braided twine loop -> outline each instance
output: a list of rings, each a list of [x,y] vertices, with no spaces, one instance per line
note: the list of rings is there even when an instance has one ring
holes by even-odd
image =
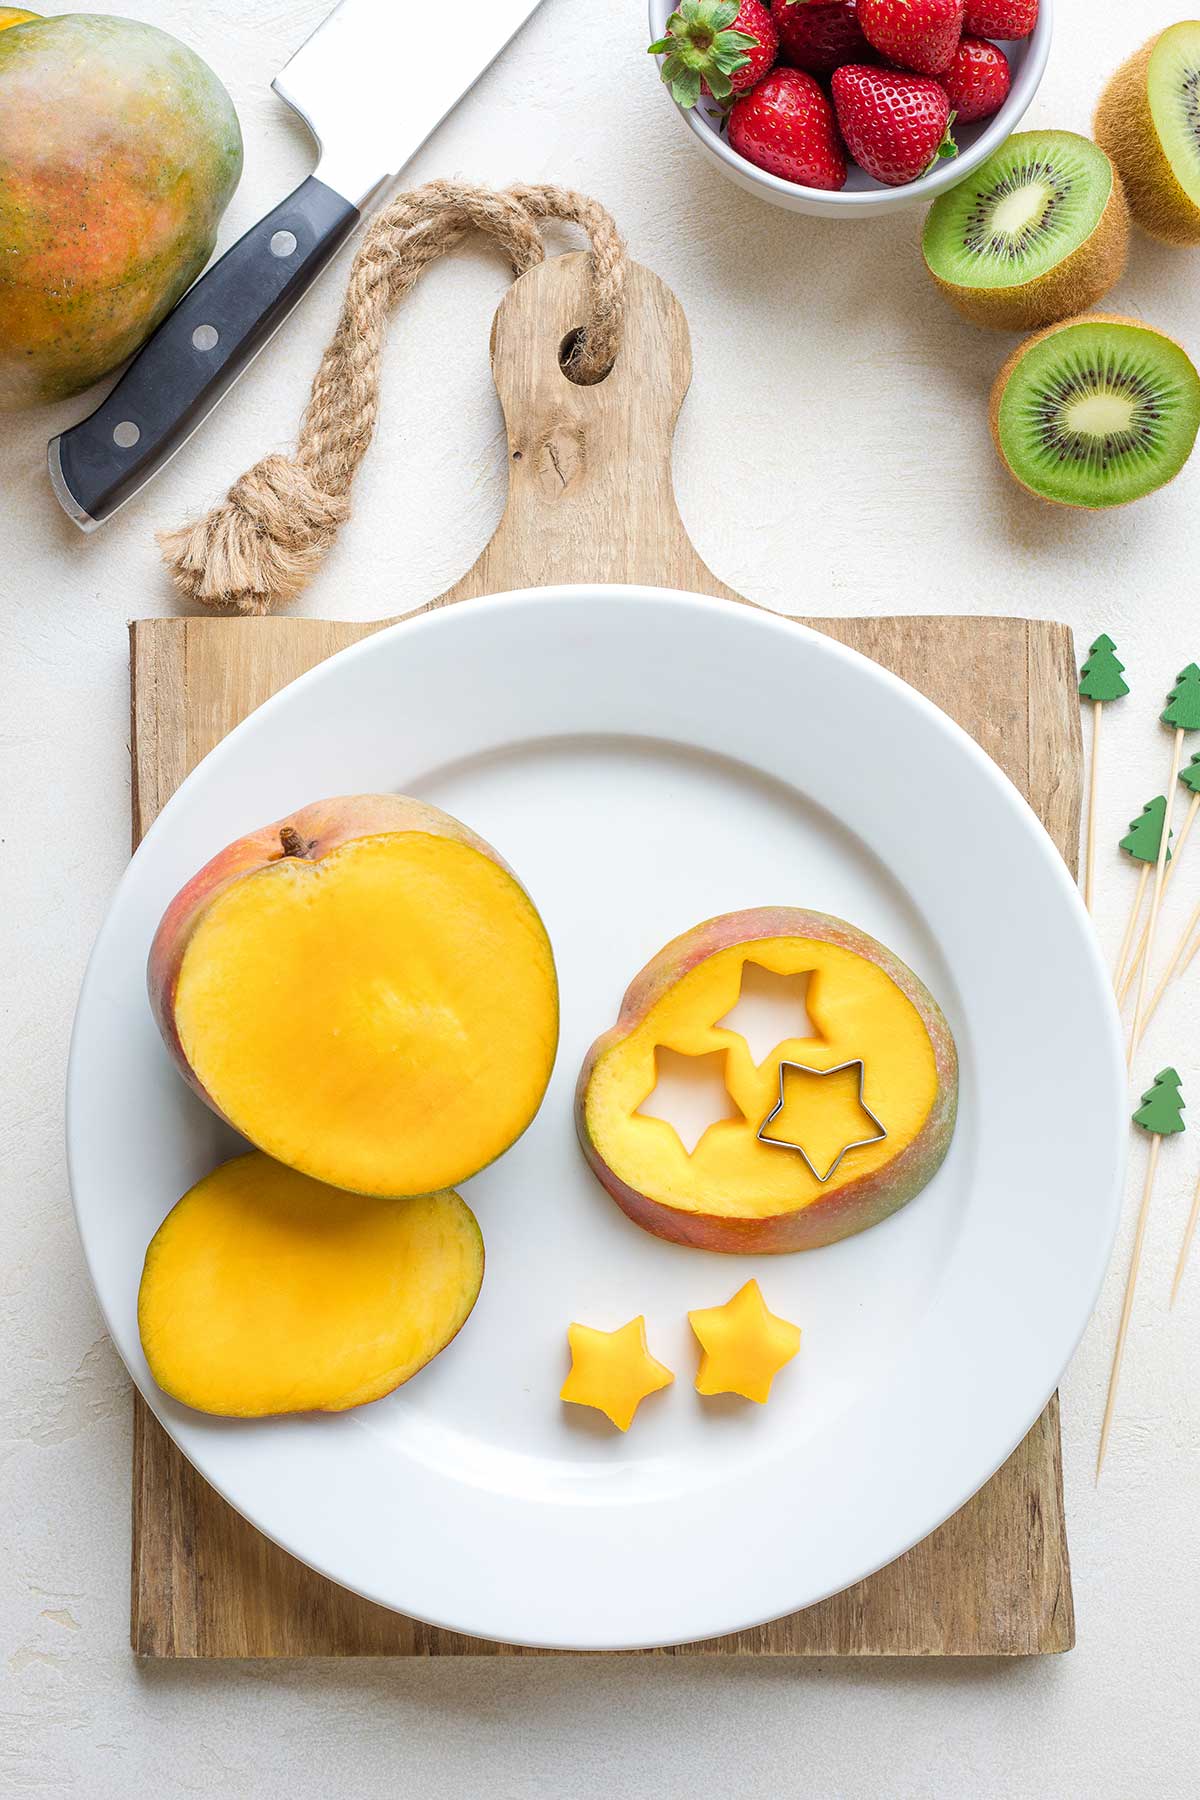
[[[572,346],[564,371],[577,383],[592,384],[609,372],[620,346],[625,272],[625,249],[610,214],[594,200],[558,186],[514,186],[500,191],[463,182],[437,181],[397,196],[374,218],[353,260],[342,311],[313,383],[293,456],[269,454],[244,473],[210,512],[187,526],[158,534],[164,561],[185,597],[206,607],[262,615],[294,598],[310,580],[349,514],[351,486],[374,432],[378,411],[382,353],[388,315],[429,264],[458,244],[472,227],[498,240],[518,277],[545,259],[539,222],[558,219],[579,225],[591,239],[592,313]]]

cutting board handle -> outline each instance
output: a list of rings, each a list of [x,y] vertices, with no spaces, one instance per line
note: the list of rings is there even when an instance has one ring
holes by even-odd
[[[495,315],[491,341],[492,368],[507,427],[509,482],[507,506],[494,536],[472,568],[435,605],[518,587],[588,582],[661,585],[738,599],[702,562],[687,536],[675,499],[670,468],[676,419],[691,378],[690,339],[685,315],[672,292],[651,270],[629,262],[622,346],[614,366],[601,382],[586,387],[570,381],[559,364],[562,347],[586,317],[589,297],[588,256],[576,252],[547,260],[515,281]]]

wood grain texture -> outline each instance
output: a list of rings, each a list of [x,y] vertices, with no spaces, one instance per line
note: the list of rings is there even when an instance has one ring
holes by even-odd
[[[581,317],[585,259],[559,258],[521,278],[499,308],[493,332],[493,366],[508,428],[511,493],[498,531],[470,571],[432,606],[523,586],[602,581],[672,586],[740,601],[696,556],[679,517],[670,480],[671,436],[691,372],[687,326],[676,300],[656,277],[634,265],[625,348],[612,374],[599,387],[577,388],[557,368],[557,347]],[[837,1597],[749,1632],[647,1655],[1016,1655],[1067,1650],[1075,1638],[1062,1490],[1057,1397],[1006,1464],[954,1517],[898,1561]],[[135,1397],[132,1647],[149,1657],[265,1657],[325,1655],[538,1654],[430,1629],[349,1594],[274,1547],[219,1498],[179,1453],[142,1401]],[[1024,794],[1073,868],[1077,854],[1082,762],[1073,643],[1065,626],[1023,620],[931,617],[805,620],[901,675],[969,730]],[[188,771],[240,720],[287,681],[384,624],[206,618],[149,620],[131,626],[134,844]]]

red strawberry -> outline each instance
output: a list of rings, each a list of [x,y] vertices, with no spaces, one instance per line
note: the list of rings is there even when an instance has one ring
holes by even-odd
[[[679,105],[690,109],[703,92],[724,103],[734,94],[750,90],[774,65],[779,48],[778,31],[763,0],[683,0],[667,20],[665,35],[650,46],[649,53],[663,56],[661,76]]]
[[[938,75],[948,67],[961,35],[963,20],[963,0],[859,0],[857,11],[860,25],[869,42],[893,63],[930,75]]]
[[[728,139],[733,149],[753,164],[781,178],[811,188],[831,190],[843,188],[846,178],[846,163],[832,108],[819,84],[805,72],[779,67],[733,105],[728,122]]]
[[[966,0],[963,31],[976,36],[1009,40],[1021,39],[1031,34],[1037,23],[1040,0]]]
[[[843,63],[863,61],[872,52],[857,20],[856,0],[772,0],[772,15],[779,34],[781,61],[814,74],[828,74]]]
[[[1008,59],[996,45],[977,38],[964,36],[948,69],[939,79],[958,122],[964,124],[992,116],[1002,106],[1009,92],[1011,81]]]
[[[890,186],[905,185],[926,172],[937,160],[957,153],[949,133],[950,109],[944,89],[934,80],[902,72],[860,65],[847,65],[835,71],[831,81],[838,124],[852,157],[874,178]]]

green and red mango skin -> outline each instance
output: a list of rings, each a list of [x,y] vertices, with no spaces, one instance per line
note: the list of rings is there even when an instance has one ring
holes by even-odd
[[[81,391],[127,359],[168,313],[211,256],[219,222],[241,176],[243,143],[232,101],[214,74],[192,50],[153,26],[105,15],[64,14],[0,30],[0,387],[0,411],[56,400]]]
[[[876,1225],[907,1204],[934,1176],[948,1152],[957,1116],[958,1055],[950,1027],[935,1000],[912,970],[878,941],[838,917],[787,907],[766,907],[722,915],[701,924],[667,944],[632,981],[624,997],[617,1023],[595,1041],[584,1059],[575,1093],[576,1127],[587,1162],[605,1189],[635,1224],[674,1243],[726,1254],[774,1254],[821,1248]],[[587,1091],[594,1068],[686,974],[710,956],[734,946],[782,936],[824,940],[872,961],[886,972],[918,1012],[931,1038],[937,1075],[937,1093],[930,1112],[917,1136],[896,1158],[864,1177],[834,1182],[827,1196],[798,1210],[760,1218],[740,1218],[670,1207],[636,1190],[614,1172],[591,1137],[586,1116]]]
[[[283,859],[281,832],[289,826],[307,844],[306,860],[317,861],[350,841],[390,832],[420,832],[453,839],[476,850],[517,879],[509,867],[491,846],[459,821],[435,807],[405,796],[368,794],[333,798],[313,803],[272,824],[239,838],[208,861],[171,901],[157,929],[148,957],[147,980],[151,1009],[167,1049],[191,1087],[217,1115],[232,1124],[196,1076],[181,1045],[175,1020],[175,997],[180,972],[189,941],[210,903],[233,882]]]

